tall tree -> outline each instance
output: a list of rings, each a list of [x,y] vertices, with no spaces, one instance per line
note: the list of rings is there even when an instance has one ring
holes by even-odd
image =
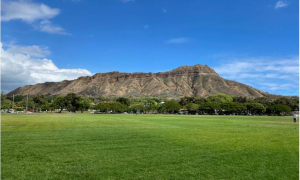
[[[118,102],[113,102],[115,103],[110,103],[111,109],[112,111],[116,113],[120,113],[124,112],[128,110],[128,107],[125,105]]]
[[[200,105],[201,105],[207,102],[206,98],[202,97],[197,97],[196,99],[195,97],[194,103]]]
[[[281,97],[276,99],[275,98],[274,103],[277,104],[286,105],[290,107],[292,110],[297,111],[299,110],[299,98],[297,97],[298,98],[286,97]]]
[[[207,102],[205,103],[201,105],[200,104],[199,110],[205,113],[210,114],[217,114],[220,109],[221,109],[219,103],[213,102]]]
[[[211,95],[207,97],[207,100],[211,102],[221,103],[232,102],[233,100],[233,98],[231,96],[223,94],[214,94],[216,95]]]
[[[28,110],[36,110],[36,104],[34,102],[32,97],[29,97],[28,100]],[[26,104],[27,98],[23,98],[22,101],[18,102],[17,105],[17,106],[22,107],[26,107]]]
[[[276,104],[277,105],[272,105],[267,108],[267,113],[279,115],[280,117],[280,115],[284,115],[286,113],[291,112],[291,108],[290,107],[286,105],[282,105]]]
[[[38,112],[39,111],[40,111],[42,106],[45,105],[49,104],[48,103],[47,99],[44,98],[44,96],[38,96],[40,95],[33,97],[33,100],[35,104],[35,106]]]
[[[184,96],[186,97],[181,98],[179,102],[180,105],[183,106],[187,105],[189,103],[194,103],[195,99],[195,97],[190,97]]]
[[[255,114],[259,114],[259,115],[263,114],[266,110],[266,109],[262,104],[258,103],[245,103],[248,113],[246,114],[253,114],[251,115]]]
[[[199,106],[198,104],[192,103],[188,103],[185,107],[188,111],[189,114],[196,114],[198,112]]]
[[[12,101],[8,99],[7,100],[7,95],[3,93],[1,93],[1,109],[10,109],[12,106]]]
[[[66,109],[66,104],[65,100],[63,96],[59,96],[55,98],[54,99],[51,105],[54,109],[60,109],[60,114],[65,107]]]
[[[172,100],[168,101],[162,105],[162,108],[160,108],[162,111],[172,113],[177,112],[181,109],[181,105],[176,101],[175,100]]]
[[[146,110],[145,106],[143,104],[137,103],[132,104],[129,108],[129,110],[133,112],[134,113],[139,112],[137,111],[145,112]]]
[[[67,110],[71,112],[75,112],[79,109],[80,105],[80,97],[78,96],[74,93],[71,93],[67,94],[64,98],[64,99],[66,107]]]
[[[127,106],[130,106],[130,100],[129,99],[124,97],[121,97],[116,100],[116,101]]]
[[[80,97],[79,104],[79,109],[81,112],[82,113],[84,112],[82,111],[88,110],[91,106],[91,101],[92,103],[91,99],[84,97]]]
[[[219,106],[221,106],[222,110],[224,110],[226,114],[234,114],[238,113],[238,114],[242,113],[242,112],[247,110],[246,106],[245,105],[241,103],[231,102],[225,102],[227,103],[223,103]]]
[[[254,102],[261,103],[259,104],[265,105],[263,106],[267,108],[269,106],[274,105],[274,104],[273,100],[267,97],[258,97],[254,99]]]
[[[110,109],[111,111],[111,107],[109,103],[101,103],[97,104],[94,108],[95,110],[99,110],[101,112],[106,112],[107,113]]]

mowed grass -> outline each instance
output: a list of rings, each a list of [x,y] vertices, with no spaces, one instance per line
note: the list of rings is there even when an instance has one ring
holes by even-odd
[[[2,114],[1,140],[1,176],[3,180],[14,179],[111,179],[163,179],[248,179],[274,179],[283,180],[298,179],[299,171],[299,135],[298,124],[292,123],[292,117],[226,116],[156,115],[124,115],[74,114]]]

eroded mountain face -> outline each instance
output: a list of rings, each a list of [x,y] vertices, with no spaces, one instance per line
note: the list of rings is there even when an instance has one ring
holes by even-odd
[[[244,84],[233,81],[226,80],[221,77],[211,68],[206,65],[200,65],[198,64],[194,66],[182,66],[176,69],[167,72],[151,73],[121,73],[116,71],[107,73],[99,73],[92,76],[84,77],[79,77],[78,79],[70,81],[53,82],[49,82],[33,85],[29,85],[22,87],[10,92],[8,95],[16,94],[25,95],[65,95],[72,92],[84,96],[124,97],[143,97],[147,96],[154,97],[162,97],[179,98],[185,96],[200,96],[204,97],[213,94],[222,93],[230,95],[252,97],[259,97],[268,96],[269,94]]]

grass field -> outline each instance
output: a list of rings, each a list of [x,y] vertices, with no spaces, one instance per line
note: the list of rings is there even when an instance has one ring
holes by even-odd
[[[2,114],[1,131],[1,153],[2,157],[1,176],[3,180],[14,179],[111,179],[208,179],[264,179],[275,179],[282,180],[299,179],[299,125],[292,123],[292,117],[224,116],[154,115],[116,115],[70,114]]]

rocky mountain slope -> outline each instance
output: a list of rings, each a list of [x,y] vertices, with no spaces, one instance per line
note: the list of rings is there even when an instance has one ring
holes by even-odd
[[[49,82],[26,86],[18,88],[10,92],[8,95],[16,94],[25,95],[64,95],[73,92],[79,95],[86,96],[122,97],[143,97],[147,96],[154,97],[162,97],[179,98],[185,96],[200,96],[204,97],[213,94],[222,93],[230,95],[252,97],[258,97],[269,96],[269,94],[244,84],[239,83],[234,81],[226,80],[221,77],[211,68],[206,65],[200,65],[198,64],[193,66],[182,66],[176,69],[167,72],[151,73],[122,73],[117,71],[106,73],[99,73],[92,76],[84,77],[79,77],[78,79],[70,81],[66,80],[59,82]]]

